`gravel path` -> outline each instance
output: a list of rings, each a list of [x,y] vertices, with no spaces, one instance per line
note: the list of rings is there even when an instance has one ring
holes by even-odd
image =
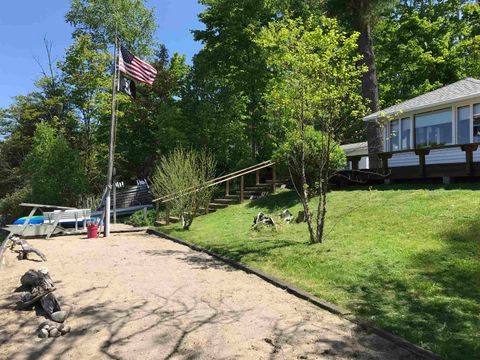
[[[254,276],[232,268],[207,256],[180,245],[145,234],[115,234],[107,240],[89,240],[76,237],[58,237],[51,240],[29,240],[31,244],[46,253],[49,262],[17,261],[13,253],[7,252],[7,268],[0,273],[0,359],[256,359],[415,359],[408,352],[375,335],[365,333],[349,322],[318,308],[279,289]],[[48,267],[63,302],[73,306],[74,311],[67,322],[72,328],[72,333],[58,339],[40,339],[36,337],[36,328],[45,318],[34,311],[17,311],[14,304],[19,295],[15,292],[22,274],[30,268]]]

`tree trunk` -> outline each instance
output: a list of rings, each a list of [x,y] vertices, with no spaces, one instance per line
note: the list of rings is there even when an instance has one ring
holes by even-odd
[[[364,73],[362,81],[362,95],[371,114],[372,113],[377,112],[379,99],[377,78],[374,52],[373,47],[373,40],[371,30],[371,24],[363,16],[359,16],[356,30],[360,32],[358,43],[359,52],[364,56],[363,63],[367,66],[368,71]],[[367,123],[368,150],[370,159],[370,167],[374,169],[380,168],[378,157],[371,154],[383,151],[383,138],[380,124],[375,121],[371,121]],[[362,18],[366,20],[361,21]]]

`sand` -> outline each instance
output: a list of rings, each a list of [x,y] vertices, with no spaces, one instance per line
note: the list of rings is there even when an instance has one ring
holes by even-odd
[[[251,275],[183,246],[144,233],[128,234],[116,234],[107,239],[88,240],[78,236],[58,237],[48,240],[28,240],[31,244],[45,253],[48,259],[46,263],[31,261],[18,261],[13,253],[6,252],[7,268],[0,272],[0,359],[268,359],[415,359],[411,353],[376,335],[367,333],[348,321],[321,309]],[[20,293],[15,293],[21,275],[30,268],[37,269],[48,267],[62,302],[73,307],[73,311],[67,322],[72,328],[72,332],[64,337],[53,339],[41,339],[36,336],[36,330],[45,317],[36,310],[20,311],[14,308]]]

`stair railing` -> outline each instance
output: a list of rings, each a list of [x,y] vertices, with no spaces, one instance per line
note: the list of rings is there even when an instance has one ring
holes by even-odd
[[[197,187],[193,187],[186,189],[182,194],[170,194],[153,200],[156,208],[156,221],[159,221],[160,207],[161,203],[166,204],[165,224],[168,225],[170,217],[170,211],[169,202],[180,196],[186,196],[196,192],[206,187],[213,187],[225,183],[225,195],[230,196],[230,182],[235,179],[240,178],[240,203],[242,203],[244,199],[244,176],[256,172],[256,185],[260,185],[260,175],[261,170],[270,167],[272,168],[272,192],[276,192],[276,170],[275,163],[270,160],[263,162],[213,179]],[[208,214],[208,204],[205,209]]]

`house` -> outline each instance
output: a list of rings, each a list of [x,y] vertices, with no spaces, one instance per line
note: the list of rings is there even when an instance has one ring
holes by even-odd
[[[361,142],[359,143],[346,144],[340,146],[345,153],[347,160],[347,170],[360,170],[369,169],[368,143],[369,142]]]
[[[477,151],[480,140],[480,80],[472,78],[467,78],[454,83],[366,116],[363,121],[376,121],[383,128],[383,151],[376,154],[382,161],[383,172],[391,179],[443,178],[444,182],[449,182],[451,178],[460,177],[480,176],[480,151]],[[371,143],[375,139],[368,139]]]

